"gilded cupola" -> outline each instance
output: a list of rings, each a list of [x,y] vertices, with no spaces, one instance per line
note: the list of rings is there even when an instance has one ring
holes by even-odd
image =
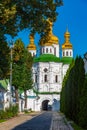
[[[72,44],[70,42],[70,33],[68,31],[68,29],[67,29],[64,35],[65,39],[64,45],[63,43],[62,45],[62,49],[72,49]]]
[[[27,46],[28,50],[36,50],[36,45],[34,43],[34,35],[32,34],[31,33],[29,37],[30,39],[30,44]]]
[[[46,35],[41,38],[40,41],[40,45],[43,46],[50,46],[54,44],[58,44],[59,40],[58,41],[58,36],[57,38],[54,34],[53,36],[52,29],[53,23],[48,19],[47,21],[49,25],[49,30]]]

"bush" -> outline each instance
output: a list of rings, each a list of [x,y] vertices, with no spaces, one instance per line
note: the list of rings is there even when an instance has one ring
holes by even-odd
[[[4,112],[4,110],[0,110],[0,120],[3,119],[7,119],[12,117],[17,116],[18,112],[18,106],[11,106],[10,108],[6,108]]]

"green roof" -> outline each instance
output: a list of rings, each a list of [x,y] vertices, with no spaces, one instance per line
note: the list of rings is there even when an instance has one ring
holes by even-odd
[[[56,55],[48,54],[42,54],[40,57],[36,58],[34,58],[34,62],[62,62],[59,60],[61,59],[55,56]]]
[[[1,87],[7,90],[7,88],[9,81],[10,80],[6,79],[4,80],[0,80],[0,87]]]
[[[65,64],[70,64],[72,62],[73,58],[71,57],[63,57],[61,60],[62,63]]]
[[[71,63],[73,58],[71,57],[67,57],[59,58],[52,54],[41,54],[43,55],[38,56],[40,57],[34,58],[34,63],[41,62],[62,62],[64,64],[70,64]]]

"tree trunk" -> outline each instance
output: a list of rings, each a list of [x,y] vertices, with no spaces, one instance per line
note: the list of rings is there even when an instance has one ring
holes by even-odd
[[[15,96],[16,100],[16,104],[19,108],[19,98],[18,93],[18,89],[15,88]]]
[[[25,103],[24,108],[27,109],[27,91],[24,91]]]

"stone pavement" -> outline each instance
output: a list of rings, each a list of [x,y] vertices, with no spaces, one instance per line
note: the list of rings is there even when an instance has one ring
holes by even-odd
[[[50,111],[50,112],[37,113],[33,113],[29,115],[25,114],[23,114],[15,118],[9,120],[3,123],[0,123],[0,130],[73,130],[69,124],[67,122],[64,117],[65,116],[63,116],[59,113]]]
[[[74,130],[71,126],[67,121],[64,115],[59,114],[61,113],[54,112],[53,115],[51,126],[50,130]]]

